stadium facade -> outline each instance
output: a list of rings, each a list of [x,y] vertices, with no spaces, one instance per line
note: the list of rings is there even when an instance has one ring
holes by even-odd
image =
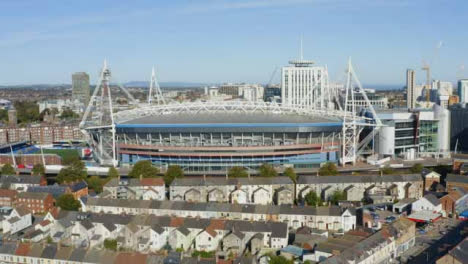
[[[129,165],[141,160],[150,160],[156,165],[163,167],[169,165],[179,165],[187,171],[222,171],[234,166],[239,166],[254,169],[265,163],[281,166],[291,166],[297,168],[319,167],[322,162],[337,162],[339,158],[340,146],[340,134],[342,130],[342,120],[331,116],[325,117],[317,115],[304,115],[293,113],[258,110],[242,111],[235,109],[225,109],[221,111],[214,111],[206,109],[196,111],[172,112],[162,114],[150,113],[143,116],[131,110],[123,115],[129,114],[133,117],[122,118],[116,125],[116,138],[117,156],[121,165]]]

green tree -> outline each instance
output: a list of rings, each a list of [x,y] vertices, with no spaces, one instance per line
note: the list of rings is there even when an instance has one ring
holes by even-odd
[[[75,160],[75,161],[70,164],[70,165],[66,167],[61,169],[56,179],[58,183],[62,183],[73,182],[79,180],[84,180],[87,178],[87,174],[86,169],[84,163],[80,160]]]
[[[261,177],[276,177],[278,173],[277,172],[273,166],[265,163],[261,165],[258,170]]]
[[[413,173],[421,173],[424,168],[424,166],[422,164],[418,163],[415,164],[410,168],[410,172]]]
[[[293,260],[289,260],[282,256],[269,255],[271,256],[268,257],[270,258],[268,263],[271,264],[293,264],[294,262]]]
[[[335,205],[339,205],[338,204],[339,201],[343,201],[347,199],[346,194],[344,191],[340,190],[335,190],[330,198],[330,202]]]
[[[315,191],[310,191],[309,194],[308,192],[304,198],[305,203],[310,206],[322,206],[322,201],[320,197],[319,197]]]
[[[184,176],[184,172],[180,166],[176,165],[170,165],[167,170],[164,176],[164,180],[166,184],[166,185],[170,185],[176,177],[177,178],[183,178]]]
[[[114,167],[110,167],[108,173],[107,172],[107,177],[111,179],[114,178],[118,178],[120,175],[118,170]]]
[[[86,180],[87,183],[89,188],[93,190],[97,193],[101,193],[103,189],[104,184],[107,182],[105,179],[101,179],[100,177],[96,176],[91,176],[93,177],[88,177]]]
[[[243,167],[237,166],[233,166],[235,167],[231,167],[228,172],[228,177],[237,178],[248,177],[248,173],[246,169]]]
[[[104,248],[108,249],[109,250],[117,251],[117,240],[113,239],[105,239],[104,242]]]
[[[385,175],[393,174],[394,173],[394,169],[387,165],[387,166],[384,167],[380,169],[380,172]]]
[[[33,175],[45,176],[45,167],[41,164],[39,163],[34,165],[31,172],[32,172],[32,176]]]
[[[19,123],[27,123],[36,122],[40,120],[39,106],[34,102],[32,101],[17,101],[13,104],[17,112],[17,119]]]
[[[135,163],[128,175],[130,177],[137,178],[141,177],[146,178],[153,178],[157,177],[159,173],[159,169],[158,168],[153,166],[150,160],[143,160]]]
[[[297,177],[296,173],[293,168],[289,167],[285,169],[284,174],[284,175],[288,177],[295,183],[296,183]]]
[[[336,164],[331,162],[326,162],[319,170],[319,175],[322,176],[333,176],[338,174],[339,173],[337,168]]]
[[[1,169],[1,174],[4,175],[14,175],[16,173],[15,170],[11,164],[8,163],[4,165],[3,166]]]
[[[8,110],[4,109],[0,109],[0,121],[5,122],[9,121],[8,120]]]
[[[64,210],[74,211],[78,211],[81,207],[81,206],[80,202],[75,199],[72,194],[62,194],[57,200],[57,206]]]
[[[68,108],[67,108],[63,110],[60,116],[60,119],[75,119],[79,117],[79,115],[77,114],[72,110]]]

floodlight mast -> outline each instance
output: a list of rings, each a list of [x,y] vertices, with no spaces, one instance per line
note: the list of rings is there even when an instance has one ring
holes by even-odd
[[[95,149],[94,158],[102,165],[118,166],[116,139],[116,127],[114,119],[114,115],[111,88],[110,83],[111,73],[107,65],[107,61],[104,59],[103,67],[101,71],[100,76],[95,89],[81,121],[80,124],[80,128],[89,144]],[[121,85],[117,86],[127,94],[130,94]],[[129,103],[135,103],[133,97],[129,96]]]
[[[155,70],[154,66],[153,65],[152,72],[148,96],[148,101],[147,99],[148,104],[151,104],[152,103],[154,98],[156,98],[156,103],[159,104],[165,104],[165,101],[160,87],[156,77]]]
[[[383,125],[368,97],[362,85],[355,72],[349,57],[347,71],[347,81],[346,85],[344,110],[342,134],[342,157],[341,162],[343,166],[350,161],[354,166],[358,156],[371,140],[373,140],[376,133],[378,133],[380,129]],[[375,124],[358,123],[356,108],[355,93],[360,93],[365,101],[364,107],[370,111],[372,115],[372,119]],[[365,126],[370,127],[374,130],[358,143],[360,134]],[[356,87],[352,85],[354,80]]]

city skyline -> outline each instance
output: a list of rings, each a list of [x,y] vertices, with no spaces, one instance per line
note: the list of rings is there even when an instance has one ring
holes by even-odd
[[[149,79],[152,65],[156,66],[158,78],[161,82],[187,82],[206,83],[239,82],[267,83],[275,67],[286,66],[289,59],[299,58],[299,39],[302,34],[304,41],[304,58],[313,60],[320,66],[328,66],[331,81],[342,81],[348,56],[351,56],[364,83],[380,85],[404,85],[406,68],[416,69],[417,84],[424,81],[424,73],[420,70],[423,60],[432,61],[435,47],[442,40],[444,44],[432,66],[434,79],[439,79],[455,83],[458,77],[468,77],[459,70],[459,66],[468,63],[468,55],[462,52],[467,39],[463,34],[462,16],[467,9],[468,5],[462,1],[371,1],[349,1],[345,0],[323,1],[294,0],[289,2],[256,0],[244,1],[199,1],[195,4],[186,2],[140,1],[131,5],[113,1],[101,1],[97,4],[87,0],[65,5],[57,1],[50,0],[40,4],[30,1],[8,1],[0,3],[2,14],[0,21],[6,26],[0,36],[0,53],[4,59],[0,66],[2,73],[1,85],[9,85],[59,83],[71,83],[71,73],[82,71],[90,73],[91,84],[95,84],[103,59],[108,59],[110,67],[119,82],[144,81]],[[279,82],[280,74],[276,73],[275,83]]]

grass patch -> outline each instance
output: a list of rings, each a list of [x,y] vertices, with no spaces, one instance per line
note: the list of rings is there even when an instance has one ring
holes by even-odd
[[[62,158],[62,160],[64,160],[76,158],[80,158],[78,150],[74,149],[43,149],[43,153],[46,154],[56,154]]]

